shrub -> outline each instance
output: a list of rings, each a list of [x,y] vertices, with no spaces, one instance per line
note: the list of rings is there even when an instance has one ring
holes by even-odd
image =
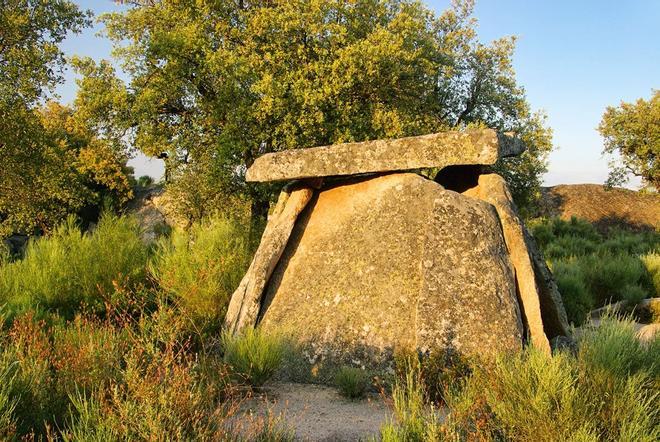
[[[222,333],[222,343],[224,351],[224,359],[231,367],[233,372],[242,380],[253,387],[259,387],[272,377],[281,364],[285,347],[281,338],[276,335],[270,335],[258,329],[248,328],[242,335],[232,336],[228,333]]]
[[[335,384],[342,395],[350,399],[357,399],[363,397],[368,387],[368,376],[366,372],[359,368],[344,366],[337,371],[335,378]]]
[[[589,239],[575,236],[562,236],[549,243],[545,250],[546,257],[550,259],[558,259],[593,254],[597,249],[597,244]]]
[[[586,328],[578,341],[578,353],[559,351],[550,356],[530,347],[516,354],[503,354],[492,364],[475,366],[472,376],[450,390],[447,396],[448,413],[443,423],[439,422],[432,406],[425,404],[419,369],[416,365],[410,364],[404,381],[395,383],[393,394],[396,422],[384,425],[380,433],[383,440],[427,441],[450,440],[581,441],[656,441],[660,436],[660,394],[657,389],[660,359],[660,336],[645,345],[636,340],[634,324],[628,320],[619,320],[606,316],[599,327]]]
[[[601,252],[612,254],[625,254],[637,256],[656,250],[660,244],[660,234],[653,232],[646,232],[634,233],[621,230],[613,230],[610,235],[600,246]]]
[[[104,311],[104,301],[109,298],[118,286],[133,286],[144,279],[147,256],[147,248],[140,240],[137,220],[127,217],[104,216],[92,232],[82,233],[71,217],[50,236],[34,240],[29,243],[23,259],[0,265],[0,302],[7,302],[14,313],[37,305],[45,309],[56,310],[71,318],[83,303],[98,311]]]
[[[407,367],[404,377],[396,380],[392,393],[394,412],[394,421],[389,422],[381,428],[381,441],[386,442],[396,442],[400,441],[415,442],[428,442],[439,441],[443,432],[439,415],[433,406],[425,404],[425,393],[418,361],[408,360]]]
[[[651,281],[653,285],[654,291],[654,296],[656,297],[660,296],[660,253],[651,253],[646,255],[641,258],[650,276]]]
[[[604,256],[593,256],[583,257],[578,261],[586,284],[590,292],[597,304],[602,305],[608,302],[625,299],[626,289],[632,286],[646,287],[648,275],[642,261],[637,257],[626,255],[606,255]]]
[[[580,326],[587,320],[589,313],[594,307],[593,299],[584,282],[584,278],[579,266],[573,262],[567,262],[561,261],[553,265],[553,271],[558,288],[562,298],[563,304],[567,314],[568,320],[576,326]]]
[[[0,440],[10,440],[14,438],[16,427],[13,414],[16,406],[17,399],[12,394],[14,378],[12,367],[13,361],[10,361],[6,354],[0,354]]]
[[[423,385],[426,399],[435,405],[440,406],[445,403],[445,397],[454,386],[460,383],[471,374],[471,367],[469,361],[458,351],[452,347],[434,349],[421,357],[420,364],[420,371],[421,381]]]
[[[137,185],[140,187],[148,187],[154,183],[154,181],[152,177],[147,175],[141,175],[137,180]]]
[[[617,378],[624,378],[632,374],[643,372],[651,376],[660,376],[660,347],[642,344],[636,336],[636,330],[632,321],[627,319],[615,319],[607,315],[602,318],[599,326],[588,330],[582,334],[578,342],[579,346],[578,359],[581,365],[592,370],[604,370]],[[660,336],[656,335],[655,343],[660,342]]]
[[[632,305],[636,305],[637,304],[648,296],[648,291],[637,284],[630,284],[625,286],[624,286],[621,292],[621,298],[626,301]]]
[[[221,323],[233,290],[237,287],[249,263],[249,257],[247,234],[236,222],[223,218],[217,218],[194,225],[189,232],[176,231],[168,238],[162,238],[158,244],[155,258],[150,267],[160,286],[176,299],[183,311],[199,324],[203,326],[217,326]]]

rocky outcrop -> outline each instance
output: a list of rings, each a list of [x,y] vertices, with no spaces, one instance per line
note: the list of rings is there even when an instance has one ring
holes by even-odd
[[[516,138],[501,134],[489,129],[460,132],[445,132],[428,135],[390,140],[381,140],[293,150],[266,154],[256,159],[246,174],[246,180],[259,182],[317,177],[354,175],[377,172],[400,171],[427,168],[441,168],[453,165],[474,164],[493,165],[499,158],[518,155],[524,151],[524,145]]]

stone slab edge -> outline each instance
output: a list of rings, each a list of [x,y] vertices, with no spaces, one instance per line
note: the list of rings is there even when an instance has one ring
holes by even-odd
[[[525,240],[523,224],[519,217],[506,183],[502,177],[496,174],[485,174],[479,176],[478,186],[465,194],[476,197],[493,205],[497,212],[502,226],[505,242],[509,251],[509,256],[515,270],[515,276],[522,309],[532,343],[537,348],[548,354],[551,350],[549,341],[544,331],[544,327],[537,284],[531,256],[527,248],[527,244]]]
[[[224,328],[227,332],[235,335],[248,327],[255,327],[261,304],[261,299],[269,279],[284,251],[298,216],[312,198],[315,185],[308,187],[302,187],[291,190],[286,189],[280,195],[276,206],[269,219],[254,257],[246,273],[231,298],[225,319]]]
[[[337,176],[428,168],[441,168],[453,165],[493,165],[499,158],[520,155],[525,149],[523,142],[509,134],[501,134],[491,129],[461,131],[450,131],[427,135],[389,140],[379,140],[355,143],[349,143],[303,149],[295,149],[273,153],[269,153],[257,158],[246,174],[246,180],[250,182],[262,182],[332,176]]]

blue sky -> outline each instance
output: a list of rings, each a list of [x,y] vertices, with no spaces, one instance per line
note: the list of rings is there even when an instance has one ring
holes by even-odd
[[[528,100],[533,108],[547,112],[549,125],[553,128],[556,151],[551,154],[549,171],[544,177],[545,184],[552,185],[563,183],[602,183],[607,175],[607,159],[601,156],[602,141],[596,129],[606,106],[650,96],[653,88],[660,89],[660,0],[619,1],[605,0],[542,1],[538,0],[476,0],[475,16],[479,21],[479,36],[483,42],[514,34],[518,37],[514,61],[518,82],[526,88]],[[108,42],[94,34],[101,29],[99,25],[81,34],[69,37],[63,45],[67,55],[86,55],[96,59],[109,58],[111,48]],[[161,161],[139,157],[131,161],[137,175],[148,174],[158,178],[162,173]],[[97,14],[122,8],[110,0],[76,0],[82,7],[91,9]],[[58,92],[64,102],[70,102],[76,93],[73,75],[69,72]],[[425,0],[428,6],[439,12],[447,8],[449,0]],[[633,179],[629,185],[633,187],[639,183]]]

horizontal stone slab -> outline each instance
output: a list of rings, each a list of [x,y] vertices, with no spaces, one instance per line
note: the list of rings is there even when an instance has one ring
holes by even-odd
[[[252,182],[262,182],[332,176],[351,175],[380,172],[412,170],[426,168],[441,168],[454,165],[493,165],[499,158],[519,155],[526,149],[521,140],[508,135],[498,133],[491,129],[461,131],[453,131],[389,140],[379,140],[302,149],[296,149],[266,154],[256,159],[252,166],[247,170],[246,180]]]

